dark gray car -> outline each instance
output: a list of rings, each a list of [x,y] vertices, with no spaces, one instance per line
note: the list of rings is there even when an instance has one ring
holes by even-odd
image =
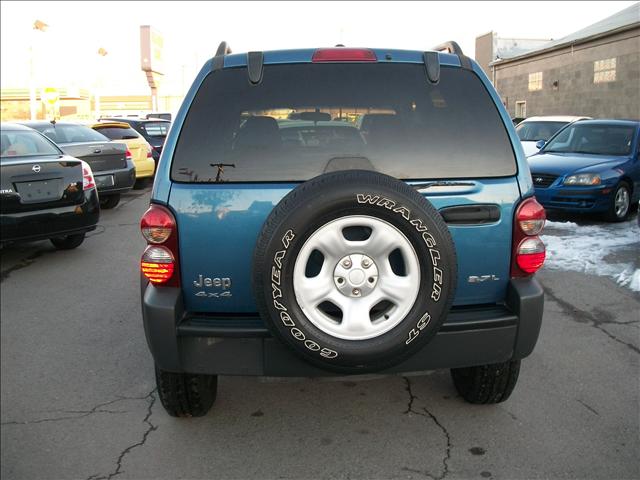
[[[99,194],[101,207],[106,209],[115,207],[119,203],[120,194],[131,189],[135,182],[135,166],[125,144],[113,142],[103,135],[84,125],[68,122],[26,121],[21,123],[42,133],[57,144],[64,152],[73,157],[83,160],[89,164],[94,174]]]

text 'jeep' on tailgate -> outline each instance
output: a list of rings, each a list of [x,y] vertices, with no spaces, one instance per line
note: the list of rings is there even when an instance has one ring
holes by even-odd
[[[330,48],[232,54],[223,41],[215,57],[208,61],[194,82],[168,135],[156,176],[150,207],[141,220],[141,228],[148,245],[141,259],[143,319],[147,340],[155,361],[159,396],[168,413],[177,416],[204,416],[215,399],[218,375],[308,376],[411,372],[450,367],[455,387],[468,402],[493,403],[508,399],[518,377],[520,361],[533,351],[541,324],[544,293],[532,274],[544,264],[545,248],[538,236],[545,222],[544,209],[535,201],[530,173],[515,130],[497,95],[480,68],[451,41],[427,52],[377,49]]]

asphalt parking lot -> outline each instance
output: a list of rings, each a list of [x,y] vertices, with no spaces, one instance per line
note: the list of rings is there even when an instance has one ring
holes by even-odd
[[[538,275],[547,293],[541,338],[533,355],[523,362],[520,380],[510,400],[495,406],[471,406],[457,396],[446,370],[424,375],[354,378],[336,380],[221,378],[215,408],[202,419],[174,419],[165,414],[156,396],[152,360],[146,346],[139,311],[138,262],[144,243],[137,224],[148,203],[149,190],[127,194],[117,209],[103,212],[99,228],[76,251],[55,251],[47,241],[4,248],[1,261],[1,471],[2,479],[219,478],[396,478],[401,479],[488,478],[492,479],[567,478],[609,479],[640,478],[640,294],[629,288],[640,254],[640,241],[604,251],[594,260],[588,244],[582,247],[593,265],[631,265],[628,276],[556,261],[567,255],[558,249],[585,228],[599,228],[601,238],[609,227],[596,223],[569,228],[553,224],[546,235],[557,238],[550,264]],[[634,218],[608,235],[640,234]],[[597,234],[587,231],[593,245]]]

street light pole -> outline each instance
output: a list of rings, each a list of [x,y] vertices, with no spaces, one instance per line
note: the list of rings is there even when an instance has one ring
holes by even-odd
[[[29,65],[30,69],[29,73],[30,85],[30,120],[36,120],[38,107],[37,103],[34,67],[34,50],[35,32],[32,32],[29,53]],[[32,30],[37,31],[44,32],[47,30],[48,26],[44,21],[37,20],[33,23]]]
[[[95,115],[96,119],[99,119],[101,115],[100,94],[100,89],[102,85],[103,65],[102,65],[104,57],[108,54],[107,50],[101,47],[97,52],[101,59],[99,59],[99,65],[97,70],[98,74],[97,85],[94,98],[95,104]]]

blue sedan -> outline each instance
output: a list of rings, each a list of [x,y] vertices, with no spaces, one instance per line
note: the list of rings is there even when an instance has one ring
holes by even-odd
[[[528,158],[534,184],[536,198],[548,211],[553,209],[573,212],[583,212],[600,213],[609,221],[623,221],[628,214],[631,206],[640,199],[640,122],[619,120],[582,120],[569,125],[553,136],[546,144],[540,143],[542,149],[536,154]]]

